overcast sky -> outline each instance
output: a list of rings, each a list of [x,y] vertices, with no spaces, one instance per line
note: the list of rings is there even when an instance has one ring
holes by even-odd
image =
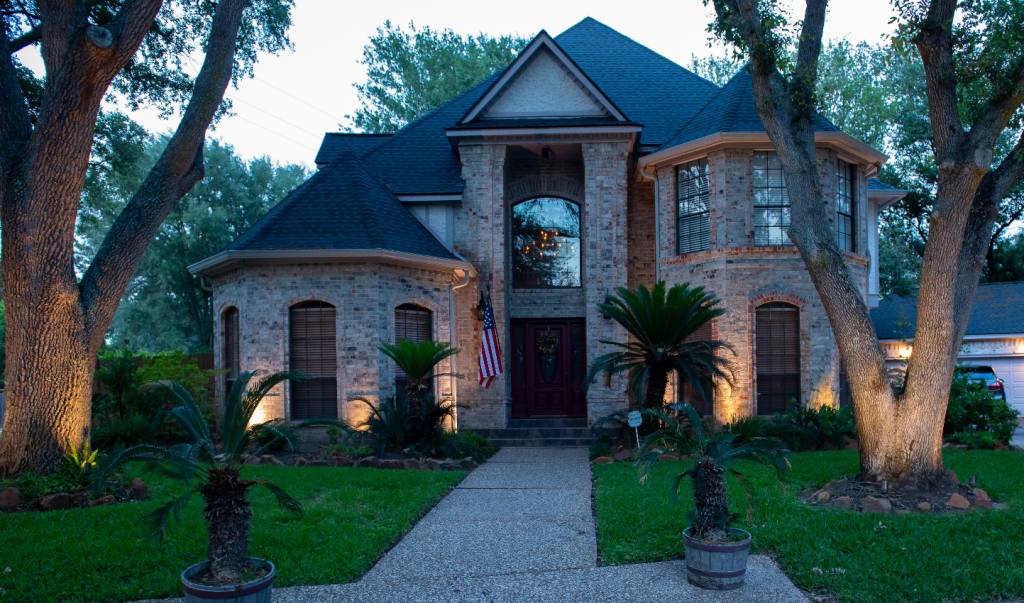
[[[385,20],[404,25],[410,22],[437,29],[450,28],[460,33],[517,34],[529,37],[543,29],[554,36],[589,15],[685,67],[693,56],[721,55],[722,49],[709,49],[706,29],[713,11],[698,0],[630,2],[615,1],[517,0],[510,2],[447,0],[361,0],[357,2],[337,0],[297,0],[290,34],[295,50],[262,57],[256,67],[256,77],[227,92],[234,102],[234,115],[223,120],[211,135],[231,144],[244,157],[268,156],[281,163],[304,163],[310,167],[324,132],[335,131],[359,105],[353,84],[364,81],[365,69],[359,64],[366,41]],[[832,0],[825,31],[827,39],[849,38],[853,42],[879,43],[894,27],[888,23],[894,13],[889,0]],[[176,123],[145,112],[134,117],[155,133],[171,130]],[[781,0],[803,12],[803,0]]]

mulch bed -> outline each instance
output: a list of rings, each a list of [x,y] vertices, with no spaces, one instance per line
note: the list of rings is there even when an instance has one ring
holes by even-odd
[[[942,514],[967,512],[974,508],[1005,509],[1005,504],[989,497],[983,489],[973,485],[975,478],[971,478],[968,483],[961,483],[954,473],[949,471],[950,479],[940,486],[924,489],[913,487],[890,487],[885,483],[845,478],[831,481],[818,488],[810,488],[798,494],[807,505],[825,507],[830,509],[851,510],[867,513],[893,513],[897,514],[922,513]]]

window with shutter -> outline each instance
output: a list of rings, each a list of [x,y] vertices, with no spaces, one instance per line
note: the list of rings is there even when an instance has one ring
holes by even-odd
[[[231,389],[240,371],[240,346],[239,313],[237,308],[232,307],[225,310],[222,316],[222,329],[223,339],[222,343],[223,361],[223,367],[225,371],[225,397]]]
[[[679,166],[677,170],[678,232],[678,253],[683,254],[710,249],[709,190],[708,167],[705,158]]]
[[[791,399],[800,404],[800,352],[799,309],[791,304],[776,302],[763,305],[756,309],[756,369],[757,391],[757,413],[762,415],[785,411]]]
[[[304,374],[305,380],[290,383],[292,419],[304,419],[316,417],[337,417],[337,370],[336,307],[324,302],[310,301],[293,306],[290,310],[290,349],[291,369]]]
[[[709,381],[702,384],[703,394],[701,389],[680,377],[679,382],[679,397],[680,401],[690,404],[703,416],[714,415],[714,383]],[[689,342],[698,341],[710,341],[714,339],[713,334],[712,323],[707,322],[685,340]]]
[[[780,161],[776,152],[755,152],[753,160],[753,221],[755,245],[761,246],[770,245],[784,245],[791,244],[787,232],[791,222],[790,203]]]
[[[414,304],[404,304],[395,309],[395,340],[403,340],[415,342],[427,341],[432,339],[432,312],[424,307]],[[400,368],[395,367],[396,396],[403,398],[407,395],[408,377]]]
[[[856,224],[855,217],[855,201],[853,184],[854,180],[854,166],[838,159],[836,175],[837,186],[836,195],[837,217],[837,241],[840,249],[851,252],[855,252],[855,228]]]

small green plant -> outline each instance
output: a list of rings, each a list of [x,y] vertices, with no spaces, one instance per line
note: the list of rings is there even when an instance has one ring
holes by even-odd
[[[130,414],[123,417],[115,417],[105,421],[101,421],[91,432],[92,445],[96,448],[108,450],[113,448],[133,446],[153,441],[155,433],[153,422],[145,416],[137,414]]]
[[[446,441],[447,425],[453,421],[455,416],[455,407],[450,401],[444,400],[438,402],[432,394],[427,394],[421,406],[414,408],[408,398],[387,397],[378,404],[359,398],[354,399],[363,402],[371,411],[362,427],[365,433],[375,444],[377,449],[382,453],[387,450],[399,451],[408,450],[417,455],[435,456],[441,453],[440,448]]]
[[[748,521],[752,519],[749,487],[743,474],[730,468],[732,461],[746,457],[774,468],[779,478],[791,468],[783,442],[773,438],[755,438],[737,445],[738,434],[725,434],[709,437],[696,410],[688,404],[673,404],[668,407],[679,414],[672,415],[659,409],[650,409],[643,411],[667,426],[645,438],[637,465],[641,472],[641,484],[646,481],[660,456],[668,452],[678,452],[696,459],[693,467],[675,476],[671,486],[671,497],[676,500],[683,479],[689,477],[692,484],[696,511],[692,519],[692,532],[695,539],[724,541],[728,539],[728,523],[734,517],[729,514],[725,475],[727,471],[739,479],[747,495],[747,507]]]
[[[786,412],[774,415],[764,425],[763,435],[780,439],[792,450],[800,451],[827,448],[838,449],[842,447],[846,437],[855,437],[856,432],[852,408],[839,409],[826,405],[814,408],[799,404],[794,399],[789,405]]]
[[[252,425],[253,435],[253,445],[270,452],[294,451],[301,442],[300,432],[296,425],[279,418],[260,424]]]
[[[90,450],[90,444],[87,440],[83,445],[81,451],[77,450],[73,443],[69,442],[70,452],[66,456],[67,460],[84,473],[91,472],[95,467],[98,450]]]
[[[975,430],[957,432],[947,437],[954,442],[965,445],[972,449],[985,449],[990,450],[995,448],[1000,441],[993,433]]]
[[[443,374],[433,374],[434,368],[442,361],[461,352],[445,342],[427,341],[415,342],[399,339],[396,344],[382,343],[379,347],[380,351],[395,362],[396,366],[404,372],[408,378],[407,392],[411,411],[415,414],[420,414],[421,410],[427,403],[431,379],[437,377],[459,376],[451,373]]]
[[[726,430],[730,433],[737,434],[736,442],[740,443],[757,438],[764,437],[768,421],[765,417],[754,415],[740,418],[731,423],[726,425]]]
[[[81,491],[84,487],[82,470],[71,460],[66,458],[58,470],[45,475],[41,475],[31,472],[24,472],[14,479],[11,485],[17,487],[23,499],[27,501],[35,500],[54,493]]]
[[[373,449],[367,446],[357,446],[341,443],[333,443],[323,447],[324,456],[333,457],[364,458],[373,454]]]
[[[480,462],[489,458],[498,451],[499,447],[488,438],[474,431],[465,429],[457,432],[449,432],[445,433],[443,440],[437,447],[437,452],[446,457],[453,458],[460,458],[471,457]]]
[[[609,435],[598,435],[590,445],[589,453],[589,457],[591,461],[597,458],[605,456],[611,456],[615,442]]]

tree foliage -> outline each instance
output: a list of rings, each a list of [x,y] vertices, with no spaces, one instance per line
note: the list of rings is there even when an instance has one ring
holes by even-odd
[[[367,82],[356,85],[361,106],[351,118],[355,129],[371,133],[386,133],[395,131],[424,114],[448,102],[508,64],[530,40],[519,36],[492,37],[485,34],[463,36],[449,29],[437,31],[428,27],[420,28],[410,23],[407,31],[387,20],[365,46],[361,63],[367,67]]]
[[[210,293],[186,267],[218,252],[257,221],[265,212],[310,174],[302,165],[277,165],[267,157],[246,161],[235,154],[232,147],[215,140],[206,145],[205,177],[180,200],[163,223],[136,269],[107,336],[111,341],[128,341],[149,353],[181,348],[196,352],[211,350],[213,324]],[[117,215],[122,211],[168,142],[165,137],[152,137],[124,115],[116,113],[103,115],[98,126],[93,161],[86,179],[76,236],[76,253],[79,270],[85,270]]]

